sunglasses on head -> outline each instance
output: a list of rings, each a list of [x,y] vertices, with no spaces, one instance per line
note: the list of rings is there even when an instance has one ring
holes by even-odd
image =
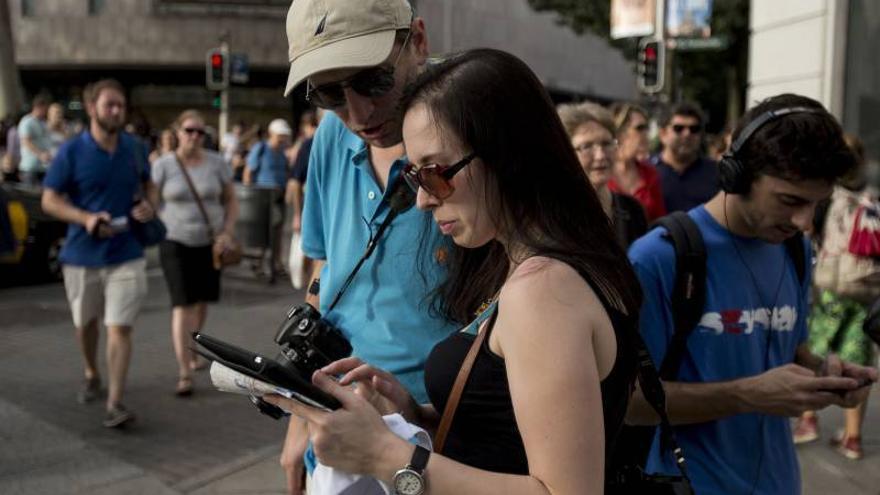
[[[427,164],[417,169],[413,163],[407,163],[402,172],[405,180],[409,186],[413,191],[417,192],[420,187],[428,193],[438,199],[447,199],[455,190],[450,181],[454,176],[457,173],[476,158],[476,153],[472,152],[454,164],[448,165],[442,165],[433,163]]]
[[[673,130],[676,134],[681,134],[687,128],[691,134],[696,134],[702,132],[702,126],[698,124],[689,126],[678,124],[676,124],[671,126]]]
[[[196,134],[201,137],[201,136],[205,136],[206,132],[205,130],[201,128],[196,128],[188,127],[181,129],[187,134]]]
[[[345,88],[350,88],[359,95],[369,98],[377,98],[385,95],[395,87],[395,70],[409,40],[410,32],[407,32],[406,37],[391,67],[384,67],[378,66],[362,70],[345,80],[314,86],[307,82],[306,93],[306,99],[317,107],[332,110],[346,105]]]

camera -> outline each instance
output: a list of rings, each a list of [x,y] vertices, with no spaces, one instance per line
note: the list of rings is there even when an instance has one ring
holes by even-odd
[[[351,356],[352,347],[342,332],[321,317],[321,313],[307,302],[290,309],[287,314],[287,318],[282,324],[274,338],[275,342],[281,346],[281,351],[277,361],[283,366],[309,380],[315,371],[337,360]]]

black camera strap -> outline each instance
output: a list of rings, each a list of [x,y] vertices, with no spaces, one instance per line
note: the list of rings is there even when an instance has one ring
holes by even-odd
[[[388,203],[390,210],[374,234],[371,234],[365,252],[359,260],[339,290],[331,303],[327,308],[325,314],[330,312],[337,305],[345,291],[346,291],[365,262],[372,254],[385,231],[394,219],[400,214],[406,211],[414,205],[415,201],[415,193],[406,183],[401,172],[397,178],[390,186],[383,200]]]

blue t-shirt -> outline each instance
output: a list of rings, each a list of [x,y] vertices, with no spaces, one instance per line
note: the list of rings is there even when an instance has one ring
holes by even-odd
[[[53,160],[43,184],[47,188],[67,195],[70,202],[78,208],[91,212],[107,211],[112,218],[127,217],[129,222],[134,221],[129,215],[139,190],[138,169],[140,169],[140,182],[150,180],[150,171],[145,148],[136,143],[130,135],[121,132],[116,150],[111,154],[99,147],[89,132],[85,131],[78,136],[64,143]],[[98,239],[89,235],[83,226],[70,223],[60,258],[62,263],[79,266],[100,267],[122,263],[143,256],[143,248],[130,231],[125,231],[106,239]],[[135,153],[141,153],[141,158],[137,158]]]
[[[681,174],[664,162],[659,155],[655,155],[651,161],[655,166],[659,174],[664,201],[667,212],[671,213],[675,211],[688,211],[706,202],[714,196],[719,190],[718,179],[718,167],[716,162],[705,157],[701,157]]]
[[[707,252],[707,281],[704,312],[698,327],[689,335],[677,382],[717,382],[757,375],[767,370],[793,362],[797,346],[805,341],[809,276],[801,285],[793,262],[784,245],[736,236],[724,228],[701,205],[688,213],[702,232]],[[675,427],[676,437],[685,454],[695,491],[701,495],[726,494],[790,495],[800,493],[799,469],[788,418],[761,414],[740,414],[715,421]],[[665,229],[657,227],[630,247],[629,255],[641,283],[644,294],[640,325],[641,332],[655,363],[661,363],[674,332],[671,299],[675,277],[675,255],[672,243],[664,238]],[[678,474],[671,453],[661,454],[656,436],[646,465],[649,473]],[[810,259],[809,244],[805,241],[806,259]],[[757,478],[756,490],[751,490]]]
[[[265,140],[252,147],[247,157],[246,162],[248,168],[255,174],[253,177],[253,183],[258,186],[279,187],[283,188],[286,184],[287,176],[287,158],[283,149],[273,150]]]

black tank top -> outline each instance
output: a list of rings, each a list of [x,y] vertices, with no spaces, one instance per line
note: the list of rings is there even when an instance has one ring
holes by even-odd
[[[528,462],[520,433],[518,429],[511,400],[504,359],[490,351],[488,333],[476,358],[448,433],[443,455],[470,466],[495,472],[528,475]],[[598,296],[613,326],[617,342],[616,358],[612,370],[601,382],[605,436],[606,465],[623,422],[634,384],[637,368],[636,354],[626,333],[636,331],[635,319],[625,315],[610,305],[591,279],[581,274]],[[497,302],[488,308],[467,327],[438,343],[428,356],[425,367],[425,381],[429,397],[437,412],[443,411],[458,372],[482,322],[491,317],[484,331],[491,332],[497,312]],[[553,409],[548,403],[547,415],[552,417]],[[547,332],[548,338],[552,338],[552,332]]]

